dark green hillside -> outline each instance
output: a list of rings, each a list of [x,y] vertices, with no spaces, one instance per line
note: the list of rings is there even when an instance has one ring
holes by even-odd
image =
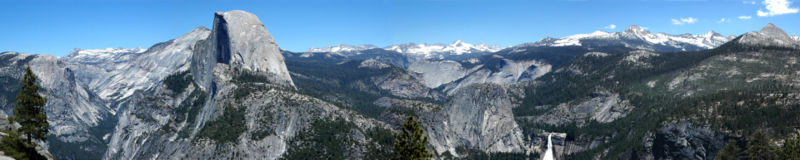
[[[525,88],[526,95],[520,107],[514,109],[515,116],[520,117],[548,114],[554,106],[594,96],[597,91],[607,91],[620,94],[622,100],[628,100],[636,108],[624,117],[609,123],[590,121],[583,125],[571,125],[553,126],[523,119],[517,119],[526,133],[541,130],[567,133],[569,140],[583,142],[605,137],[609,142],[590,150],[572,155],[571,158],[589,159],[607,150],[606,159],[630,158],[647,151],[642,144],[642,140],[648,132],[654,131],[666,122],[673,122],[687,120],[699,125],[707,125],[717,131],[733,137],[748,135],[757,130],[763,130],[778,138],[787,136],[800,126],[800,94],[794,81],[799,77],[800,65],[795,64],[792,60],[800,58],[800,50],[790,48],[747,46],[732,42],[711,50],[691,52],[658,53],[633,61],[626,61],[635,53],[626,51],[608,52],[608,56],[580,56],[538,79],[536,83]]]

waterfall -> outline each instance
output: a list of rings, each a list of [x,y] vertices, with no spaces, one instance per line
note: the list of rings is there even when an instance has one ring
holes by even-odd
[[[553,153],[552,148],[552,144],[551,140],[552,134],[549,134],[548,137],[547,149],[542,159],[545,160],[553,160],[555,159]]]

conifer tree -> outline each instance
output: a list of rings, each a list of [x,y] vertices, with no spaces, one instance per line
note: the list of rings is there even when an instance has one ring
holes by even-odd
[[[800,160],[800,134],[796,137],[785,140],[784,144],[781,150],[777,152],[777,157],[778,159],[789,160]]]
[[[738,160],[739,156],[742,152],[740,148],[738,147],[737,142],[735,139],[731,139],[728,144],[725,145],[723,149],[718,152],[715,158],[715,160]]]
[[[409,116],[407,120],[403,125],[400,133],[396,137],[394,145],[396,151],[396,155],[395,159],[404,160],[418,160],[429,159],[433,155],[427,150],[426,146],[428,139],[419,123],[414,120],[412,116]]]
[[[773,158],[773,154],[771,146],[769,144],[769,139],[762,132],[758,131],[752,135],[750,139],[747,146],[747,159],[752,160],[772,160]]]
[[[27,67],[23,78],[21,82],[22,84],[20,91],[16,98],[16,106],[13,111],[15,117],[15,121],[19,122],[21,126],[19,130],[22,134],[27,136],[27,142],[32,144],[32,140],[35,139],[46,141],[46,136],[48,132],[49,123],[47,121],[47,116],[43,107],[46,103],[47,99],[37,93],[40,87],[36,84],[37,78],[31,71],[30,67]]]

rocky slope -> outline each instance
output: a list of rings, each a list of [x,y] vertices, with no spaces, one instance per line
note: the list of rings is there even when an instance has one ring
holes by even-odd
[[[140,49],[111,49],[89,50],[76,49],[68,55],[58,59],[65,62],[75,71],[77,79],[88,86],[91,90],[102,98],[111,102],[119,101],[130,96],[137,90],[147,90],[153,87],[169,74],[182,67],[186,67],[190,59],[195,43],[200,40],[208,37],[210,30],[201,27],[173,40],[156,44],[146,50]],[[114,109],[119,108],[112,105]]]
[[[156,159],[166,157],[175,158],[202,159],[259,158],[274,159],[292,154],[303,149],[289,146],[302,142],[304,137],[294,136],[315,130],[315,123],[339,120],[355,126],[347,137],[361,143],[349,155],[355,158],[364,157],[363,152],[369,144],[365,136],[368,129],[384,126],[379,122],[364,117],[312,97],[297,93],[280,54],[274,41],[263,26],[254,15],[242,11],[216,12],[214,26],[209,37],[196,44],[190,68],[175,72],[155,89],[135,93],[132,99],[125,101],[125,110],[120,112],[120,119],[112,137],[105,159]],[[175,81],[183,83],[171,83]]]
[[[4,132],[6,131],[4,130],[15,130],[20,128],[21,127],[19,123],[13,123],[9,120],[9,116],[4,113],[5,112],[0,110],[0,139],[4,138],[5,136],[9,136],[9,134]],[[48,151],[48,147],[45,142],[39,141],[34,141],[35,145],[35,149],[38,154],[49,160],[52,160],[56,158]],[[0,150],[0,160],[13,160],[13,158],[6,155],[4,155],[3,151]],[[21,140],[24,136],[20,136]]]
[[[457,89],[479,83],[510,84],[520,82],[524,82],[533,80],[549,72],[554,68],[571,59],[575,54],[586,52],[586,49],[571,47],[521,47],[523,48],[508,49],[497,52],[495,54],[482,56],[459,61],[447,60],[424,60],[416,61],[409,65],[408,70],[415,72],[420,73],[428,86],[432,88],[440,88],[444,92],[448,94],[454,93]]]
[[[30,66],[33,72],[39,79],[38,83],[41,87],[39,93],[49,100],[44,107],[51,127],[48,138],[53,150],[72,150],[94,154],[101,154],[105,148],[102,132],[98,133],[91,130],[113,116],[114,111],[105,105],[105,101],[77,80],[74,69],[67,64],[51,56],[9,52],[2,52],[0,56],[0,77],[2,84],[0,107],[7,113],[12,113],[13,108],[23,74],[26,67]],[[65,154],[65,158],[75,156],[75,153],[63,152],[53,152],[57,155]],[[79,145],[83,147],[76,148],[72,145]]]
[[[176,39],[154,45],[147,49],[125,49],[75,50],[64,58],[8,52],[0,54],[0,113],[10,112],[18,87],[21,70],[30,65],[41,78],[42,94],[48,98],[47,110],[52,127],[50,149],[58,158],[75,159],[376,159],[386,158],[394,130],[409,116],[415,116],[420,120],[436,158],[529,158],[545,152],[548,135],[552,135],[553,151],[557,159],[712,159],[725,139],[742,137],[755,130],[764,130],[779,138],[795,130],[800,94],[792,88],[798,86],[797,40],[770,23],[760,31],[745,34],[734,39],[711,32],[704,35],[683,35],[653,34],[634,25],[624,32],[598,32],[525,44],[503,49],[457,42],[449,45],[406,44],[380,48],[372,46],[338,46],[297,53],[280,50],[276,42],[256,16],[243,11],[215,12],[213,29],[198,28]]]
[[[593,52],[585,53],[538,79],[526,87],[522,104],[513,111],[525,134],[541,133],[540,129],[545,131],[567,133],[567,143],[577,144],[566,157],[578,159],[711,159],[729,137],[741,138],[756,131],[770,131],[778,140],[793,133],[798,122],[793,118],[797,112],[794,106],[798,105],[798,93],[791,88],[799,84],[793,80],[797,78],[797,49],[774,42],[786,37],[780,29],[769,24],[762,31],[748,33],[715,49],[693,52],[661,53],[642,50]]]
[[[460,146],[474,148],[487,152],[524,152],[528,150],[521,130],[514,120],[511,110],[513,106],[511,98],[502,86],[491,84],[474,84],[457,91],[439,114],[435,117],[431,117],[436,124],[429,124],[431,132],[429,134],[431,138],[430,142],[435,148],[438,153],[446,151],[456,154],[455,148]]]
[[[750,45],[771,46],[785,47],[796,48],[800,47],[800,45],[796,39],[790,36],[785,32],[771,23],[770,23],[765,26],[759,31],[750,32],[741,36],[738,40],[739,43]]]
[[[219,72],[218,68],[233,71],[238,74],[255,74],[269,78],[269,82],[277,85],[286,86],[294,86],[284,63],[283,58],[275,41],[260,21],[255,15],[242,11],[233,11],[229,12],[219,12],[215,13],[214,22],[214,28],[207,39],[202,40],[195,46],[197,49],[192,56],[191,72],[198,84],[205,90],[212,90],[213,77],[214,73]]]

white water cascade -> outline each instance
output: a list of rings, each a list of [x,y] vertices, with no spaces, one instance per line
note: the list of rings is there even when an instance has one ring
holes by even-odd
[[[547,149],[542,159],[543,160],[553,160],[555,159],[553,153],[552,148],[552,144],[551,140],[552,134],[549,134],[548,137]]]

